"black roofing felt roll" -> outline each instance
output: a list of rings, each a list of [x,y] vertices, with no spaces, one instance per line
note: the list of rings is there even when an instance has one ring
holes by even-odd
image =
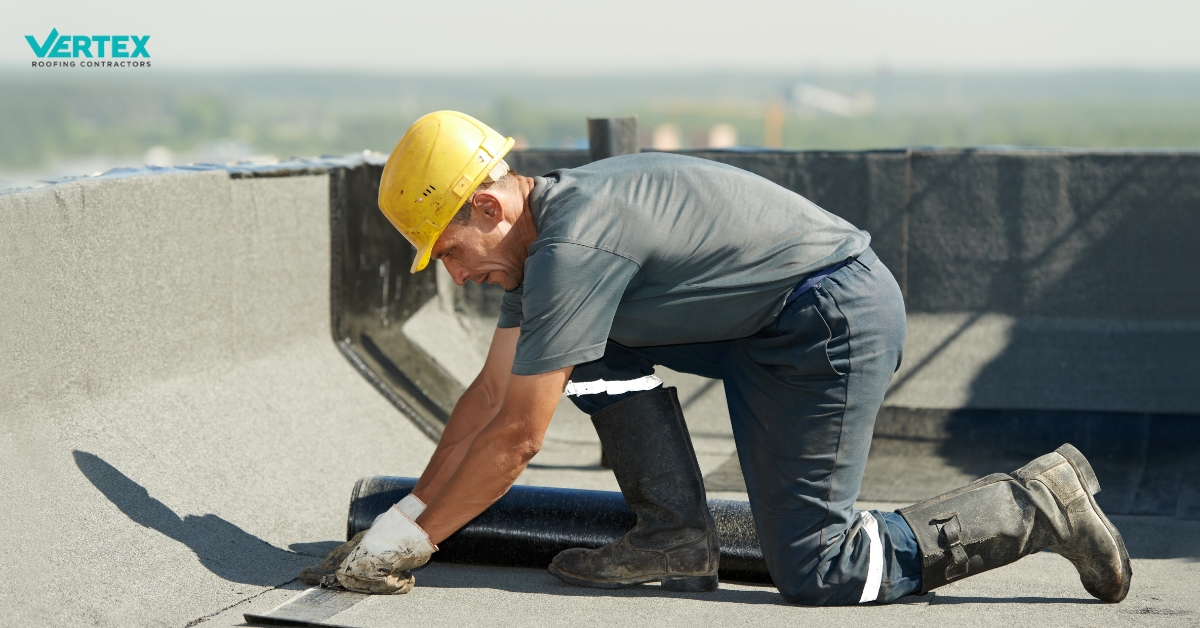
[[[596,548],[616,540],[634,526],[637,517],[627,507],[620,493],[603,491],[526,486],[513,486],[505,496],[441,544],[432,560],[455,563],[545,568],[560,551],[575,547]],[[728,500],[709,500],[709,507],[716,522],[721,545],[720,577],[725,581],[771,584],[748,502]],[[347,539],[369,527],[376,517],[409,493],[417,481],[412,478],[375,476],[360,479],[354,486],[349,509]]]

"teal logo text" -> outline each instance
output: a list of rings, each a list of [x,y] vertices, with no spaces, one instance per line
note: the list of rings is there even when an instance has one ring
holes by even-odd
[[[62,35],[54,28],[44,41],[40,42],[33,36],[26,34],[25,38],[38,58],[76,58],[80,57],[91,58],[151,58],[146,45],[151,36],[123,35]]]

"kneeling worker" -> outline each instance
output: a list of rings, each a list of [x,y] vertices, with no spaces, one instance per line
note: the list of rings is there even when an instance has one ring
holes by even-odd
[[[347,589],[379,593],[407,591],[413,581],[406,571],[426,563],[442,541],[503,496],[538,450],[563,390],[592,420],[637,524],[624,538],[603,548],[565,550],[548,569],[569,584],[607,588],[657,581],[667,590],[702,591],[716,588],[720,546],[676,393],[653,375],[655,365],[722,381],[752,511],[772,579],[788,602],[818,605],[886,602],[1007,564],[1047,547],[1073,562],[1088,593],[1113,603],[1127,596],[1132,568],[1121,537],[1093,500],[1099,486],[1087,460],[1068,444],[1009,474],[995,474],[931,500],[892,512],[855,510],[875,420],[905,343],[905,314],[901,293],[891,273],[871,250],[869,234],[774,183],[739,169],[699,158],[661,153],[620,156],[531,178],[508,171],[503,158],[514,142],[460,112],[429,113],[410,128],[386,162],[378,203],[393,225],[418,249],[412,273],[439,258],[459,286],[470,280],[505,287],[502,311],[483,370],[461,397],[413,494],[379,517],[362,537],[346,546],[335,577]]]

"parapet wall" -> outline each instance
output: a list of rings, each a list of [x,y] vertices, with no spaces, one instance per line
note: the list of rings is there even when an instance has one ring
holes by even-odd
[[[1188,279],[1199,265],[1192,261],[1192,239],[1200,230],[1200,153],[1099,153],[1003,150],[911,150],[866,152],[760,153],[703,152],[694,154],[754,171],[795,191],[871,232],[876,250],[903,283],[909,309],[914,312],[984,311],[1015,316],[1146,321],[1200,321],[1200,282]]]
[[[736,151],[687,151],[691,154],[749,170],[798,193],[872,233],[874,248],[902,284],[910,312],[985,311],[1004,315],[1124,321],[1200,321],[1200,281],[1195,281],[1194,239],[1200,232],[1200,153],[1088,152],[974,149],[970,150],[901,150],[852,152]],[[521,173],[536,174],[558,167],[574,167],[588,162],[587,151],[525,151],[509,158]]]
[[[1200,233],[1200,153],[1099,153],[999,150],[902,150],[860,152],[702,151],[691,154],[739,166],[792,189],[871,232],[875,249],[903,285],[909,313],[909,342],[887,406],[924,409],[976,409],[1200,415],[1200,397],[1190,392],[1200,375],[1200,283],[1189,240]],[[382,160],[378,157],[258,166],[137,171],[135,185],[116,175],[6,196],[6,299],[0,314],[8,329],[20,329],[35,307],[56,340],[48,345],[26,335],[5,335],[3,350],[19,366],[0,381],[7,393],[54,395],[43,387],[69,373],[94,368],[89,342],[122,334],[144,341],[130,346],[128,369],[162,374],[186,359],[219,362],[256,345],[231,337],[227,317],[266,295],[282,304],[247,312],[265,317],[254,333],[269,335],[313,300],[278,281],[255,281],[249,259],[281,259],[271,251],[290,244],[272,235],[257,208],[269,203],[329,210],[330,334],[352,366],[434,438],[486,349],[487,327],[499,304],[495,287],[456,287],[435,273],[407,274],[412,250],[378,212],[375,202]],[[513,152],[508,161],[527,175],[587,163],[586,150]],[[192,262],[235,244],[245,250],[236,257],[221,255],[193,271],[161,269],[162,246]],[[231,287],[226,302],[214,303],[211,290],[195,292],[199,301],[159,297],[170,282]],[[194,198],[183,221],[160,204],[218,189],[214,198]],[[148,208],[104,217],[74,208],[94,206]],[[249,178],[246,183],[217,188],[204,181],[228,176]],[[190,239],[198,220],[213,235]],[[103,374],[81,379],[103,386]],[[255,185],[255,178],[289,180]]]

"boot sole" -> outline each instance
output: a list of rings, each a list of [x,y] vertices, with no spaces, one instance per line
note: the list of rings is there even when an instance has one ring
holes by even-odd
[[[557,578],[565,582],[583,587],[614,589],[658,581],[663,590],[678,592],[707,592],[717,590],[719,583],[718,575],[684,576],[652,576],[620,580],[591,580],[565,573],[552,564],[548,568],[549,572]]]
[[[1080,451],[1070,444],[1064,444],[1055,451],[1063,456],[1073,468],[1085,487],[1090,504],[1092,509],[1104,524],[1118,550],[1122,566],[1122,587],[1118,595],[1115,599],[1103,601],[1114,603],[1124,600],[1127,595],[1131,582],[1132,572],[1130,559],[1123,539],[1119,532],[1102,511],[1095,500],[1094,495],[1100,491],[1098,480],[1090,464]]]

